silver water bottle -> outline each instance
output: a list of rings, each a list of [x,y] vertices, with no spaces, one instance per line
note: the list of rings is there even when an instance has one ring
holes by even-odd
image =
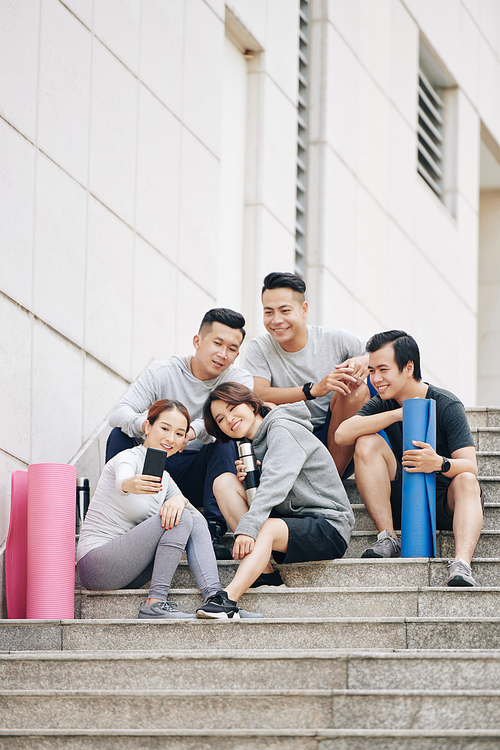
[[[89,479],[85,477],[77,478],[76,499],[76,538],[79,539],[81,529],[90,501],[90,486]]]
[[[260,467],[258,466],[254,451],[253,450],[252,442],[247,438],[243,438],[242,440],[237,441],[239,457],[243,462],[247,473],[244,482],[246,493],[249,504],[251,504],[256,492],[260,479]]]

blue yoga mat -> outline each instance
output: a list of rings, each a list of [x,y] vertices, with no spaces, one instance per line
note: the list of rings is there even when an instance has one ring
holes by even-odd
[[[402,557],[436,557],[436,479],[435,472],[429,474],[421,473],[408,473],[403,469],[401,551]],[[414,449],[413,440],[426,442],[436,449],[436,402],[432,399],[415,399],[403,400],[403,451]]]

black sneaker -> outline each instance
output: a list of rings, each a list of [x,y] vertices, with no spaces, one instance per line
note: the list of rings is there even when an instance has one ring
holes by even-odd
[[[259,588],[265,586],[281,587],[286,585],[283,581],[279,572],[275,570],[273,573],[266,574],[262,574],[253,582],[249,588]]]
[[[224,590],[220,590],[214,595],[210,597],[204,605],[196,610],[196,617],[203,619],[240,619],[239,609],[235,601],[230,600]]]
[[[231,560],[232,556],[231,551],[221,542],[223,534],[221,526],[214,521],[208,521],[208,525],[211,536],[216,559],[219,560]]]

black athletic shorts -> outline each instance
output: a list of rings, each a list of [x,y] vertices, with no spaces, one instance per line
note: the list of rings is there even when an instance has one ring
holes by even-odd
[[[331,523],[321,516],[308,516],[286,517],[275,515],[286,523],[289,531],[289,541],[286,553],[273,551],[274,560],[279,564],[286,563],[306,562],[322,560],[328,560],[342,558],[347,548],[347,543]]]
[[[450,515],[446,500],[449,485],[444,486],[437,484],[436,489],[436,530],[453,530],[453,517]],[[397,460],[397,470],[395,479],[391,481],[391,505],[394,525],[394,529],[401,530],[402,490],[403,471],[401,463]],[[484,511],[484,500],[482,488],[481,489],[481,504]]]

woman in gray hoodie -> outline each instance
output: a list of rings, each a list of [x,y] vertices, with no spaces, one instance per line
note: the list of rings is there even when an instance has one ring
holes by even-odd
[[[261,465],[261,480],[250,506],[242,482],[245,472],[242,462],[237,462],[238,476],[224,473],[214,481],[214,492],[221,511],[235,535],[233,558],[242,561],[235,576],[225,591],[219,591],[197,610],[197,616],[205,618],[238,618],[237,599],[262,574],[272,576],[273,570],[270,561],[271,551],[277,563],[284,563],[341,558],[346,551],[354,524],[352,509],[334,463],[327,449],[313,434],[308,410],[303,402],[280,405],[271,410],[249,389],[238,383],[225,383],[214,389],[205,403],[203,414],[207,431],[221,442],[246,438],[252,441],[255,454]]]

